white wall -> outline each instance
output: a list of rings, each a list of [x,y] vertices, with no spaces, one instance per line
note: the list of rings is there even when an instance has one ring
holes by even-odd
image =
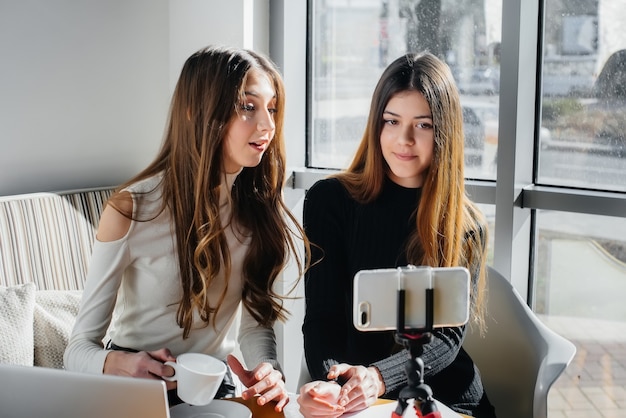
[[[0,0],[0,195],[115,185],[135,174],[153,158],[161,142],[171,94],[183,62],[194,51],[212,42],[244,47],[244,34],[255,27],[263,33],[258,24],[244,26],[244,7],[251,8],[250,0],[82,0]],[[255,47],[267,53],[268,39],[257,35]],[[257,11],[257,15],[267,20],[267,16]]]
[[[152,157],[160,141],[168,103],[168,0],[65,1],[35,0],[17,1],[3,0],[0,4],[0,92],[0,195],[37,191],[65,189],[115,184],[134,173]]]
[[[280,68],[284,78],[287,95],[285,119],[285,135],[288,166],[294,168],[302,168],[305,164],[306,88],[306,54],[307,44],[306,35],[307,9],[306,0],[271,0],[270,5],[270,51],[272,58]],[[286,386],[289,391],[296,392],[300,371],[303,348],[303,339],[301,330],[304,313],[304,291],[303,280],[300,280],[293,294],[294,299],[288,299],[284,304],[292,314],[286,324],[279,323],[275,327],[278,344],[278,353],[286,378]],[[294,190],[287,189],[285,193],[286,202],[301,222],[304,194],[302,189]],[[291,265],[283,274],[282,290],[284,293],[292,289],[297,278],[295,266]]]

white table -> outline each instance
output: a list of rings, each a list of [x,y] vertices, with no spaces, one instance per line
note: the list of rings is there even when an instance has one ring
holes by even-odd
[[[342,417],[349,418],[372,418],[391,417],[392,412],[395,410],[397,404],[396,401],[372,406],[361,411],[342,415]],[[297,401],[297,395],[290,395],[290,401],[284,409],[284,414],[285,418],[303,418],[299,411],[299,407]],[[461,416],[437,400],[436,402],[438,409],[441,413],[442,418],[460,418]],[[416,418],[417,416],[411,402],[410,402],[403,416],[405,418]]]

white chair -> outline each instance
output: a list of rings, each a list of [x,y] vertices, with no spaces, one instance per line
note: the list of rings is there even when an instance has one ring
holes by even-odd
[[[301,366],[297,387],[298,394],[301,386],[312,381],[312,379],[308,370],[308,368],[305,357],[304,353],[303,351],[301,358]]]
[[[576,352],[575,345],[553,331],[541,322],[524,301],[508,280],[492,268],[488,266],[487,279],[488,298],[487,303],[486,332],[482,338],[478,330],[469,328],[463,346],[473,359],[480,370],[484,385],[490,400],[494,406],[498,417],[511,418],[547,418],[547,398],[549,389],[570,363]]]

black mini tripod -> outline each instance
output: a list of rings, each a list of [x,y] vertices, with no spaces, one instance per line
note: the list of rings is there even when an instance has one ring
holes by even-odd
[[[431,388],[423,381],[424,365],[422,358],[423,346],[431,341],[434,317],[434,289],[430,288],[426,290],[425,316],[426,316],[425,327],[420,329],[405,329],[405,301],[406,295],[404,289],[398,289],[397,318],[397,327],[394,340],[409,351],[410,355],[405,367],[408,383],[400,392],[396,409],[392,414],[392,418],[401,418],[408,405],[408,400],[413,399],[417,416],[421,418],[441,418],[441,414],[436,405]]]

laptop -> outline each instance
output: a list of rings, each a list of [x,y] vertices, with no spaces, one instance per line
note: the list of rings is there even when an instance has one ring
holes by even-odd
[[[0,417],[7,418],[170,418],[165,381],[106,375],[85,374],[58,369],[0,364]]]

